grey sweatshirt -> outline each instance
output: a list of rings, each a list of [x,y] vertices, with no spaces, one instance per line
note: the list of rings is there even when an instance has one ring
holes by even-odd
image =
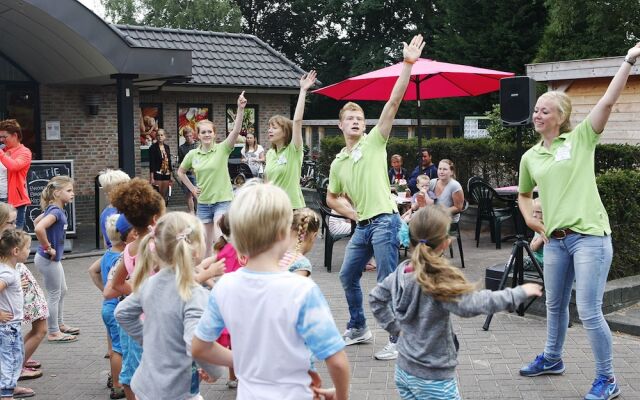
[[[404,272],[409,263],[405,261],[382,282],[373,289],[369,296],[370,305],[374,316],[384,330],[395,336],[400,335],[397,345],[398,354],[397,365],[407,373],[425,379],[439,380],[455,378],[455,367],[457,363],[457,353],[454,342],[454,337],[450,313],[463,317],[471,317],[481,314],[489,314],[504,310],[513,310],[528,297],[521,287],[493,292],[488,289],[463,295],[455,302],[441,302],[424,293],[415,278],[414,272]]]
[[[131,386],[137,397],[142,400],[173,399],[179,400],[191,398],[190,390],[192,371],[191,343],[196,326],[207,304],[208,292],[200,286],[194,286],[191,298],[185,303],[178,294],[176,277],[173,271],[165,268],[144,282],[138,290],[119,303],[115,311],[115,317],[125,331],[137,342],[143,344],[143,350],[141,362],[132,379]],[[219,378],[224,371],[222,367],[204,364],[200,365],[213,378]],[[144,325],[140,318],[144,311]]]

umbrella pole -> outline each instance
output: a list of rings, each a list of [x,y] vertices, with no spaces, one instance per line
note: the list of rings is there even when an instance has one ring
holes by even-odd
[[[416,99],[417,103],[416,104],[417,122],[418,144],[418,152],[420,152],[422,148],[422,143],[421,120],[421,114],[420,110],[421,106],[420,95],[420,82],[419,78],[415,78],[414,82],[416,86]]]

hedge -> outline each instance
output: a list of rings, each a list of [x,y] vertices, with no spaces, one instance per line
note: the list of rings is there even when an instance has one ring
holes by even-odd
[[[597,183],[601,198],[609,217],[612,230],[612,238],[614,253],[609,279],[613,279],[640,274],[640,172],[632,170],[611,170],[597,177]]]
[[[451,159],[456,167],[456,178],[466,190],[466,182],[472,176],[480,176],[496,187],[516,185],[517,167],[516,149],[514,143],[502,143],[493,141],[489,139],[432,139],[423,142],[423,146],[431,150],[434,163],[443,158]],[[640,165],[640,146],[609,144],[603,144],[596,147],[596,160],[595,165],[596,175],[612,169],[637,169]],[[387,147],[387,165],[391,165],[389,160],[392,154],[400,154],[404,160],[404,166],[410,173],[418,164],[420,155],[417,151],[417,139],[406,139],[390,138]],[[322,175],[328,176],[330,164],[337,153],[346,145],[342,136],[325,137],[321,142],[321,153],[319,159],[319,170]]]
[[[614,253],[609,279],[613,279],[640,274],[640,172],[636,170],[640,165],[640,146],[603,144],[596,147],[595,164],[598,186],[602,200],[610,219]],[[435,139],[423,142],[432,152],[434,161],[444,158],[449,158],[455,163],[457,178],[465,189],[468,178],[474,175],[482,176],[495,186],[506,186],[516,184],[516,166],[515,147],[511,144],[492,143],[489,139],[466,140],[462,139]],[[388,157],[395,153],[403,156],[405,168],[410,172],[417,164],[417,140],[390,138],[387,148]],[[329,166],[336,154],[345,146],[342,136],[324,138],[321,143],[320,172],[328,177]]]

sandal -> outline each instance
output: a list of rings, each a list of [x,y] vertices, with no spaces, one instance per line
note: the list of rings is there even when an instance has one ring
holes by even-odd
[[[30,368],[41,368],[41,362],[31,359],[30,359],[26,361],[24,366]]]
[[[77,341],[77,336],[72,335],[68,334],[65,334],[61,336],[54,339],[50,339],[50,338],[47,339],[49,343],[67,343]]]
[[[110,399],[122,399],[126,397],[126,395],[124,390],[122,387],[118,388],[119,387],[115,387],[110,389]]]
[[[23,387],[16,386],[14,390],[13,397],[15,399],[23,398],[27,398],[35,396],[35,392],[32,389]]]
[[[72,335],[79,335],[80,333],[80,329],[76,327],[71,327],[65,326],[64,328],[60,328],[60,330],[63,334],[64,333]]]
[[[21,374],[18,380],[27,380],[39,378],[43,375],[42,371],[39,370],[34,368],[33,368],[26,367],[22,368]]]

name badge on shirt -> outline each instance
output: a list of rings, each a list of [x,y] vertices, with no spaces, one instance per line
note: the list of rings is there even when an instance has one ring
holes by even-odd
[[[569,143],[564,143],[563,145],[559,147],[556,153],[555,158],[556,161],[560,161],[567,160],[571,159],[571,144]]]
[[[362,157],[362,153],[359,147],[355,149],[352,151],[351,156],[354,161],[354,162],[358,162]]]
[[[283,165],[287,163],[287,160],[284,155],[280,155],[280,156],[276,161],[278,165]]]
[[[194,158],[192,162],[193,167],[194,166],[197,166],[199,164],[200,160],[198,158]]]

